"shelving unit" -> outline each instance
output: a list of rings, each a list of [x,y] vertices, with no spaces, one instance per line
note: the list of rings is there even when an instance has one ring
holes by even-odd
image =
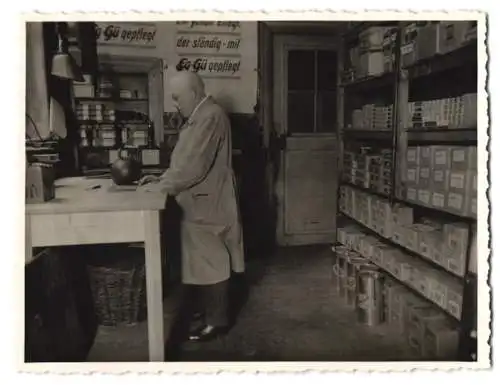
[[[120,154],[136,158],[143,164],[143,169],[153,172],[164,163],[160,156],[160,147],[163,141],[163,65],[161,60],[157,59],[138,60],[137,58],[99,56],[99,71],[88,77],[85,83],[76,83],[74,91],[74,106],[81,139],[79,143],[81,170],[87,176],[109,175],[109,167]]]
[[[477,309],[475,303],[475,274],[470,271],[471,259],[471,242],[476,216],[468,204],[466,209],[457,210],[424,203],[425,199],[412,201],[407,198],[406,190],[409,186],[407,178],[403,178],[403,171],[407,169],[407,155],[409,147],[430,146],[438,151],[439,146],[449,146],[470,147],[477,146],[477,123],[469,121],[465,124],[456,123],[442,124],[443,116],[438,115],[435,122],[425,122],[408,124],[409,103],[430,100],[446,100],[433,106],[434,110],[461,95],[477,93],[477,88],[471,89],[478,82],[475,78],[464,82],[451,81],[446,85],[446,78],[458,77],[461,72],[477,73],[477,41],[474,37],[474,25],[456,24],[446,26],[438,23],[382,22],[356,25],[344,37],[343,45],[347,51],[357,44],[365,47],[359,51],[366,55],[379,55],[374,61],[380,60],[383,52],[384,66],[374,64],[365,57],[363,66],[372,66],[370,76],[352,77],[353,58],[352,50],[348,59],[346,54],[340,68],[350,70],[340,89],[343,110],[339,119],[339,140],[342,150],[340,163],[354,164],[366,171],[371,179],[360,179],[360,169],[341,167],[340,189],[345,193],[366,197],[371,202],[387,202],[393,209],[396,205],[413,208],[414,220],[429,218],[447,223],[462,223],[468,230],[468,235],[463,275],[419,253],[418,247],[412,248],[381,231],[355,209],[347,209],[340,198],[338,211],[347,227],[355,225],[363,237],[395,248],[411,261],[439,276],[443,282],[452,282],[462,288],[461,311],[457,314],[442,306],[416,287],[396,275],[387,266],[365,256],[387,274],[411,291],[453,317],[460,331],[459,350],[453,358],[468,361],[477,359],[475,344]],[[441,33],[439,43],[447,52],[419,56],[418,33]],[[359,41],[357,37],[370,27],[384,27],[385,31],[376,31],[367,39]],[[385,166],[390,165],[390,172],[384,171],[379,161],[382,148],[391,153],[391,160],[383,158],[382,162]],[[376,120],[386,116],[387,126],[382,129]],[[383,186],[384,192],[374,186],[374,181]],[[383,39],[377,38],[377,33],[384,35]],[[475,191],[466,190],[474,197]],[[438,194],[428,190],[431,196]]]

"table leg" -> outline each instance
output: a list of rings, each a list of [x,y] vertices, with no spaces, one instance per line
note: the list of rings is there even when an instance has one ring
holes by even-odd
[[[31,234],[31,218],[29,215],[25,215],[25,263],[29,263],[32,261],[33,257],[32,239]]]
[[[161,245],[160,218],[159,211],[144,211],[143,216],[145,235],[145,254],[146,276],[147,300],[148,330],[149,361],[153,361],[160,362],[164,361],[165,349],[163,303],[163,299],[162,292],[163,288],[162,281],[162,260]]]

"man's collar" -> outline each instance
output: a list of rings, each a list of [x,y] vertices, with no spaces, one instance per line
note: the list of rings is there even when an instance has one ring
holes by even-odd
[[[203,107],[212,101],[212,97],[211,96],[207,94],[198,104],[194,109],[187,121],[188,124],[192,123],[195,117]]]

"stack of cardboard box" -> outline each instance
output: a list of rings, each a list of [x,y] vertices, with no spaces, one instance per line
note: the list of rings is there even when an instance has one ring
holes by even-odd
[[[473,217],[477,217],[477,146],[426,146],[424,147],[408,147],[406,162],[402,177],[405,190],[404,198],[411,202],[461,215]]]

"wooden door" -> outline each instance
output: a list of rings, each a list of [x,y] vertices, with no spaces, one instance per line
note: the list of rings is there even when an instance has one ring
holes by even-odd
[[[283,35],[274,38],[274,126],[280,138],[281,150],[277,184],[278,215],[277,234],[278,245],[291,245],[329,243],[334,241],[336,232],[338,143],[337,130],[338,39],[334,36],[330,37],[306,37]]]

